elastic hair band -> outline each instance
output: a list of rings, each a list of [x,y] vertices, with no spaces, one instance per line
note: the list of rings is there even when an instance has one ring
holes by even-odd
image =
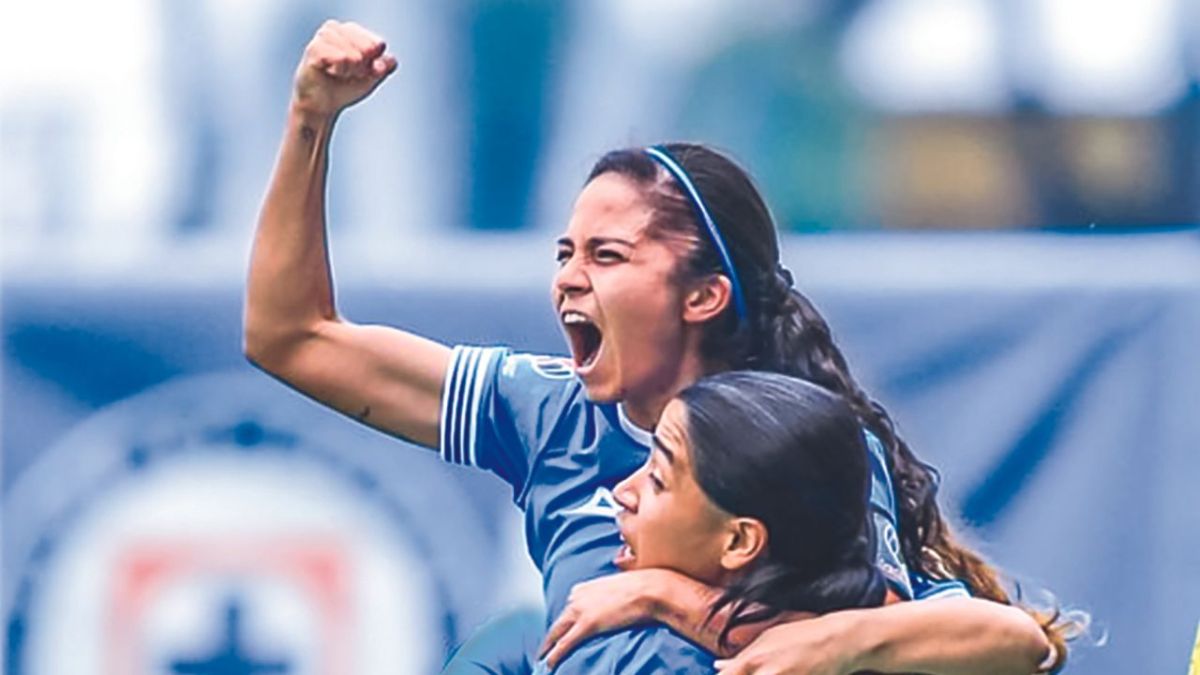
[[[723,270],[730,280],[734,305],[739,320],[746,320],[747,311],[741,285],[731,257],[719,230],[708,210],[701,196],[687,173],[662,146],[652,146],[644,149],[645,153],[657,161],[668,170],[682,187],[689,198],[699,219],[703,222],[718,253]]]

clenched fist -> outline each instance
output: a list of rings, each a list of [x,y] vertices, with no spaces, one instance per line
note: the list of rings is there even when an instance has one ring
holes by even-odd
[[[363,99],[397,68],[397,60],[386,52],[386,44],[381,38],[355,23],[329,20],[320,27],[306,48],[294,80],[293,105],[312,113],[333,115]]]

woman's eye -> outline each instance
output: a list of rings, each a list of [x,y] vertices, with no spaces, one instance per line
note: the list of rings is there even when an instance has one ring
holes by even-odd
[[[651,472],[650,478],[653,488],[655,492],[661,492],[665,487],[665,485],[661,479],[655,474]]]
[[[563,249],[561,249],[556,252],[555,258],[556,262],[560,264],[565,263],[569,259],[571,255],[570,251]]]
[[[600,262],[620,262],[624,261],[624,257],[618,252],[610,250],[598,250],[595,255],[596,260]]]

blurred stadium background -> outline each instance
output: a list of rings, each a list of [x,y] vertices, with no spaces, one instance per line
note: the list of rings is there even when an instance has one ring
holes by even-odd
[[[435,672],[449,647],[495,612],[539,601],[538,581],[524,555],[520,521],[498,481],[442,466],[434,458],[329,414],[245,365],[240,352],[240,301],[251,232],[281,130],[291,73],[305,42],[326,16],[356,20],[388,38],[402,71],[342,121],[332,153],[330,231],[342,312],[356,320],[401,324],[440,339],[562,351],[547,295],[553,240],[590,165],[605,149],[675,139],[702,140],[734,153],[758,178],[787,236],[785,254],[801,285],[825,311],[867,387],[889,406],[915,449],[944,471],[943,504],[968,524],[977,543],[1028,589],[1051,588],[1062,604],[1092,612],[1107,644],[1080,647],[1068,673],[1183,673],[1200,615],[1200,355],[1200,4],[1190,0],[687,0],[382,2],[378,1],[6,2],[0,14],[0,205],[2,217],[4,670],[10,674]]]

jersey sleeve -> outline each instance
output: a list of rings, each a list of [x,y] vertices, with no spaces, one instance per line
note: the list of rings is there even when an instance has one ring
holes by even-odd
[[[559,418],[575,382],[573,371],[564,360],[551,357],[514,353],[505,348],[491,347],[455,346],[443,385],[439,426],[439,448],[442,458],[449,463],[472,466],[493,472],[512,486],[515,496],[523,493],[528,477],[531,457],[544,443]]]
[[[965,583],[956,579],[936,579],[909,569],[903,558],[899,542],[898,523],[895,494],[884,447],[881,441],[871,431],[864,431],[868,449],[871,471],[870,517],[875,539],[876,555],[876,565],[884,575],[891,587],[905,599],[919,600],[952,597],[970,597],[970,591]]]
[[[864,430],[871,475],[869,518],[875,549],[875,564],[894,591],[906,600],[914,598],[913,590],[908,568],[902,554],[899,539],[895,495],[884,447],[880,440],[870,431]]]
[[[541,663],[533,670],[533,675],[588,673],[594,675],[690,675],[713,672],[714,657],[708,652],[662,625],[647,625],[596,636],[578,646],[560,662],[556,669],[549,671]]]

